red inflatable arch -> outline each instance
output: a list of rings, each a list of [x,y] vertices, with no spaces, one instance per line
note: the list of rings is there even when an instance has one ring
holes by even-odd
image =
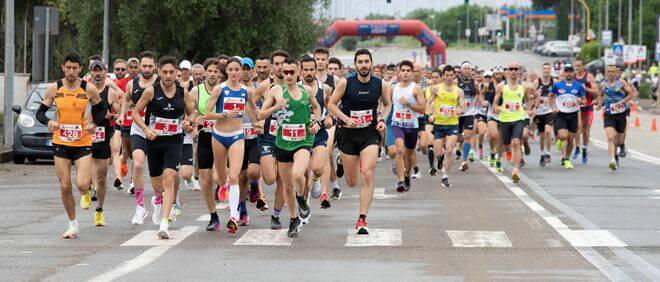
[[[320,45],[329,48],[345,36],[413,36],[426,46],[427,52],[431,60],[431,65],[434,67],[446,62],[446,46],[442,39],[435,35],[429,27],[420,20],[364,20],[360,21],[354,20],[340,20],[334,22],[328,29],[326,37],[319,40]]]

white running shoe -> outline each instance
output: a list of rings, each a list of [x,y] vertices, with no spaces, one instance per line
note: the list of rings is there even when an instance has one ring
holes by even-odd
[[[170,210],[169,217],[170,218],[168,218],[170,222],[172,222],[176,221],[177,216],[176,209],[174,205],[173,204]]]
[[[158,238],[163,240],[170,239],[168,231],[169,225],[167,222],[161,222],[159,227],[159,231],[157,234]]]
[[[132,224],[135,225],[141,225],[144,223],[144,219],[148,216],[148,212],[145,207],[140,206],[136,206],[136,210],[134,216],[132,220]]]
[[[322,192],[322,188],[321,186],[320,179],[317,179],[313,182],[311,192],[311,197],[316,199],[320,197]]]
[[[63,233],[62,238],[65,239],[75,239],[79,237],[79,228],[77,224],[69,223],[69,226],[66,232]]]
[[[194,185],[192,190],[195,191],[201,191],[201,187],[199,183],[199,180],[197,179],[194,180]]]
[[[184,179],[184,186],[189,190],[193,190],[194,186],[194,182],[193,179],[189,179],[189,180]]]
[[[155,196],[152,196],[151,201],[153,208],[152,220],[155,225],[159,225],[161,221],[162,217],[162,204],[158,204],[158,206],[155,202]]]

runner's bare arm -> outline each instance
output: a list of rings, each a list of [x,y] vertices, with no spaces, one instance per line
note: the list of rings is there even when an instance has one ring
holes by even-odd
[[[381,105],[382,103],[383,108],[382,112],[380,114],[379,119],[383,121],[387,120],[388,117],[390,113],[392,105],[391,100],[392,87],[391,86],[388,82],[383,81],[382,84],[382,94],[387,94],[385,95],[381,95],[380,99]]]
[[[208,120],[218,119],[222,118],[226,118],[226,112],[225,114],[221,113],[216,113],[213,109],[217,102],[220,96],[221,89],[221,85],[216,85],[211,92],[209,100],[208,100],[206,105],[204,118]]]
[[[276,111],[282,108],[286,103],[282,96],[282,91],[280,87],[274,87],[265,92],[262,107],[258,112],[258,119],[265,119],[270,116]]]
[[[187,133],[191,132],[194,128],[193,126],[195,122],[196,113],[194,104],[187,89],[188,88],[184,88],[184,104],[186,116],[186,120],[184,120],[184,131]]]
[[[346,123],[347,123],[350,118],[347,116],[339,109],[338,104],[345,93],[346,87],[346,83],[347,85],[346,79],[342,78],[339,81],[335,88],[335,89],[330,98],[329,104],[327,106],[328,110],[335,116]]]
[[[465,112],[464,105],[464,92],[462,89],[458,88],[458,102],[457,111],[457,115],[461,115]]]
[[[309,101],[312,108],[313,121],[320,121],[321,117],[321,110],[320,105],[316,99],[316,97],[312,95],[308,95]],[[305,85],[304,87],[307,92],[308,93],[312,93],[313,89],[310,87]]]
[[[634,87],[631,87],[631,85],[623,80],[622,78],[621,80],[621,84],[624,89],[625,90],[627,95],[626,96],[623,100],[622,103],[626,103],[635,98],[635,92]]]
[[[421,114],[424,114],[426,109],[425,106],[426,102],[425,101],[424,95],[420,87],[419,86],[415,86],[413,90],[413,94],[415,97],[417,103],[408,105],[411,109]]]
[[[503,85],[505,84],[501,83],[495,87],[495,95],[493,101],[493,112],[495,113],[499,113],[500,111],[499,104],[502,93]]]
[[[123,121],[131,103],[132,103],[130,94],[132,91],[132,85],[133,80],[131,80],[127,83],[126,87],[126,91],[123,96],[123,99],[121,105],[120,115],[118,119],[117,118],[117,123],[123,123]]]
[[[248,95],[247,112],[248,116],[253,124],[257,122],[258,121],[257,114],[257,108],[256,104],[250,97],[254,96],[255,90],[254,88],[250,88],[248,91]]]

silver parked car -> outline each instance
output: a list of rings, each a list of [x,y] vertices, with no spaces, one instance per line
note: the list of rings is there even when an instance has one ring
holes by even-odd
[[[38,159],[53,159],[52,142],[52,134],[46,126],[37,121],[35,115],[42,102],[45,91],[49,84],[43,83],[35,86],[27,96],[24,106],[15,105],[11,108],[18,116],[17,123],[14,129],[13,162],[17,164],[21,164],[25,162],[26,158],[30,161],[35,161]],[[54,119],[55,113],[55,108],[53,104],[46,114],[48,118]]]

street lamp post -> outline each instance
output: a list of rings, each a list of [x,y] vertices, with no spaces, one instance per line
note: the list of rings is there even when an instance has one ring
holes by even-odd
[[[460,41],[461,37],[461,20],[458,20],[458,41]]]

